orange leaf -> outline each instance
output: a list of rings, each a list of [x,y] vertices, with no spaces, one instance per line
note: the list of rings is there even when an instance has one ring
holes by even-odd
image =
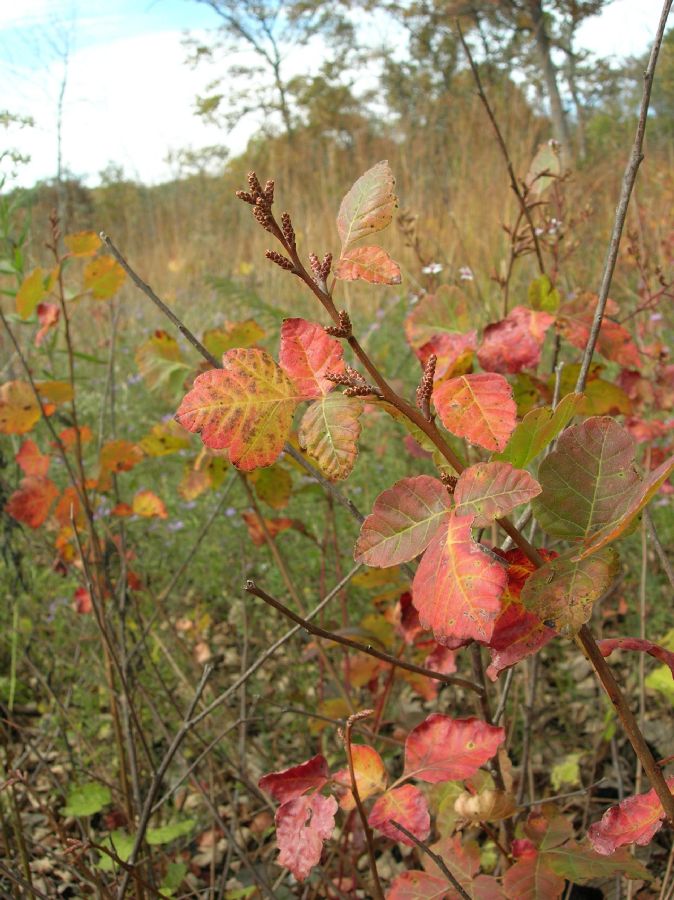
[[[397,821],[421,841],[425,840],[430,832],[430,817],[427,804],[423,794],[417,787],[408,784],[401,787],[392,789],[387,792],[376,801],[368,818],[368,824],[395,842],[404,844],[408,846],[414,846],[414,842],[392,824],[391,819]]]
[[[99,460],[102,471],[116,472],[129,471],[143,459],[143,453],[137,445],[125,440],[114,440],[106,443],[101,447]]]
[[[503,450],[516,425],[516,407],[510,386],[502,375],[489,373],[460,376],[441,383],[433,390],[433,400],[443,425],[451,432],[489,450]]]
[[[435,713],[410,732],[405,742],[405,777],[412,777],[433,784],[452,780],[463,780],[475,774],[481,766],[496,755],[499,747],[505,739],[505,730],[476,718],[454,719],[449,716]]]
[[[29,440],[24,441],[15,457],[16,461],[26,476],[46,476],[50,463],[50,457],[44,453],[43,455],[33,440]]]
[[[348,281],[361,280],[375,284],[381,284],[396,285],[401,283],[401,273],[398,265],[385,250],[377,246],[362,246],[347,250],[339,259],[334,269],[334,273],[337,278]]]
[[[50,303],[39,303],[37,309],[38,321],[41,327],[36,334],[35,339],[35,346],[40,347],[48,331],[56,325],[59,319],[60,313],[60,308],[56,304]]]
[[[39,527],[46,521],[51,507],[59,492],[55,484],[47,477],[30,476],[23,479],[18,490],[11,495],[5,507],[7,513],[17,520],[35,529]]]
[[[223,356],[224,369],[208,371],[196,378],[192,389],[184,398],[176,415],[177,421],[190,431],[200,433],[204,444],[211,449],[229,449],[231,463],[244,471],[270,465],[277,459],[289,434],[295,409],[302,396],[292,381],[266,352],[260,350],[234,349]]]
[[[151,491],[144,490],[137,493],[133,498],[132,509],[134,514],[145,518],[156,517],[166,519],[168,515],[165,505],[161,499]]]
[[[386,788],[387,778],[386,769],[379,753],[373,748],[367,745],[353,744],[351,748],[355,778],[359,796],[363,801],[376,794],[383,792]],[[341,769],[334,777],[334,781],[348,789],[341,795],[339,803],[341,808],[346,811],[354,809],[356,805],[351,789],[352,785],[349,768]]]

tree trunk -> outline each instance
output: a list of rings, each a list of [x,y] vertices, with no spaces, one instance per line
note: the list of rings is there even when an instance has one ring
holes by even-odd
[[[569,163],[571,156],[571,144],[567,119],[560,95],[556,69],[552,60],[550,42],[545,26],[542,4],[542,0],[530,0],[529,6],[533,25],[533,34],[546,86],[549,101],[554,134],[561,147],[562,163]]]

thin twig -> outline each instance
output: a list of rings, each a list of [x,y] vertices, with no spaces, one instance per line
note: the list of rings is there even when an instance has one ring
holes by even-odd
[[[650,511],[646,508],[644,511],[644,519],[646,523],[650,537],[664,571],[672,587],[674,588],[674,568],[671,562],[667,556],[657,533]]]
[[[479,73],[469,48],[466,42],[460,25],[457,20],[457,26],[459,37],[468,60],[477,89],[478,95],[486,111],[498,142],[499,147],[504,159],[510,180],[511,187],[516,196],[522,212],[526,220],[530,230],[539,269],[541,275],[546,274],[540,245],[529,207],[518,183],[506,144],[499,126],[483,88]]]
[[[366,645],[314,625],[291,610],[279,601],[257,586],[251,579],[245,583],[244,589],[249,593],[258,597],[311,634],[351,648],[381,660],[391,665],[449,684],[459,686],[472,691],[481,696],[484,692],[481,686],[473,682],[458,676],[448,675],[403,661],[397,657],[376,649],[370,645]]]
[[[421,841],[410,831],[404,826],[395,820],[390,818],[390,823],[401,832],[435,863],[447,880],[464,900],[471,900],[471,896],[466,891],[447,866],[442,857],[432,851],[426,844]]]
[[[225,702],[239,689],[242,683],[247,680],[283,645],[301,630],[305,626],[296,625],[265,650],[248,668],[240,677],[193,719],[193,724],[197,724]],[[360,569],[360,564],[356,564],[341,580],[317,605],[313,610],[306,615],[306,622],[310,621],[320,613],[343,589]]]
[[[583,393],[602,323],[609,292],[617,259],[630,199],[640,165],[644,157],[643,144],[649,109],[652,84],[657,61],[668,17],[673,0],[665,0],[648,64],[643,76],[644,84],[636,131],[630,155],[623,177],[621,191],[615,214],[614,222],[602,274],[597,304],[591,329],[582,359],[575,390],[579,393]]]
[[[182,742],[194,725],[192,717],[214,667],[207,663],[200,679],[181,726],[164,756],[154,776],[141,813],[132,849],[127,861],[130,868],[125,870],[118,893],[119,900],[123,900],[130,876],[132,872],[151,817],[153,805],[165,774]]]
[[[351,790],[366,838],[368,853],[368,858],[373,880],[374,894],[377,900],[384,900],[384,895],[379,878],[376,862],[373,834],[368,822],[367,814],[364,808],[359,791],[354,766],[351,739],[351,732],[354,723],[366,718],[373,714],[374,710],[367,709],[348,717],[344,734],[344,740],[350,777]]]

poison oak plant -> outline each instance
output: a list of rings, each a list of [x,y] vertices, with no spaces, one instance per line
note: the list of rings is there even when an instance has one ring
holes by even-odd
[[[206,330],[200,340],[129,266],[109,237],[88,232],[65,236],[63,252],[55,218],[50,227],[51,266],[25,272],[20,254],[11,264],[13,313],[1,315],[17,374],[0,386],[0,432],[8,437],[16,467],[4,513],[43,538],[58,572],[77,581],[74,608],[97,623],[114,737],[114,774],[70,790],[65,805],[49,809],[26,776],[14,768],[11,743],[3,730],[7,773],[0,792],[3,834],[15,872],[0,870],[18,888],[32,885],[31,852],[17,798],[24,796],[47,817],[61,857],[66,851],[79,880],[108,896],[169,896],[201,877],[227,897],[229,871],[238,873],[231,896],[344,896],[404,898],[558,898],[571,885],[623,875],[649,896],[667,896],[668,884],[631,852],[674,821],[674,780],[654,758],[607,660],[617,651],[653,656],[674,679],[674,653],[643,634],[594,640],[592,612],[613,589],[621,569],[621,538],[634,531],[657,491],[671,492],[671,373],[649,314],[671,295],[669,273],[652,272],[633,238],[631,256],[643,282],[637,307],[627,313],[609,298],[610,272],[596,296],[584,284],[567,291],[564,175],[551,145],[540,148],[523,179],[518,179],[479,80],[479,91],[498,137],[518,204],[500,288],[500,317],[495,319],[462,283],[434,283],[404,318],[404,339],[419,368],[415,386],[390,376],[359,338],[357,309],[341,309],[344,284],[358,280],[384,291],[402,283],[401,268],[378,242],[398,206],[393,173],[384,160],[362,175],[344,197],[335,220],[340,252],[306,253],[289,213],[275,214],[275,186],[251,173],[241,199],[270,238],[266,256],[318,302],[315,318],[287,317],[280,325],[277,353],[261,347],[266,333],[253,318]],[[189,503],[209,489],[220,492],[218,510],[239,482],[248,507],[242,513],[253,546],[267,546],[288,601],[248,579],[244,591],[294,623],[252,662],[247,658],[248,617],[241,672],[210,692],[219,659],[210,652],[208,620],[172,622],[165,605],[216,514],[159,593],[142,576],[143,540],[132,538],[138,521],[169,518],[167,503],[152,489],[130,490],[127,472],[180,453],[185,465],[176,492]],[[549,791],[565,765],[545,774],[542,803],[533,797],[532,749],[547,739],[532,727],[535,668],[541,651],[561,667],[585,653],[650,783],[587,824]],[[112,308],[108,380],[98,422],[85,414],[71,316],[81,304],[110,304],[128,274],[204,359],[198,371],[171,333],[157,330],[135,350],[138,373],[159,404],[183,394],[174,418],[150,422],[140,442],[116,436],[114,397],[116,308]],[[310,758],[256,779],[247,766],[245,682],[300,630],[310,635],[306,664],[318,672]],[[364,442],[376,445],[383,418],[393,421],[411,473],[385,488],[362,513],[349,495],[349,482]],[[180,712],[145,640],[159,615],[167,627],[194,632],[193,657],[204,667],[194,685],[155,633],[169,666],[190,689],[189,701]],[[318,604],[309,612],[276,538],[292,530],[321,561]],[[227,766],[256,803],[275,807],[275,856],[262,805],[246,827],[260,839],[242,837],[237,802],[214,770]],[[282,513],[297,494],[297,470],[325,488],[326,527]],[[213,824],[194,847],[183,844],[197,824],[167,807],[185,780],[191,780]],[[239,717],[226,725],[241,730],[238,763],[216,754],[224,735],[201,731],[242,688]],[[334,504],[340,504],[358,524],[351,569],[344,573]],[[531,677],[521,733],[511,692],[513,670],[530,664]],[[525,298],[511,296],[511,273],[528,258],[538,271]],[[356,624],[350,590],[353,585],[374,592],[374,609]],[[403,686],[426,704],[422,716],[396,705]],[[224,838],[228,856],[203,863],[201,850]],[[36,370],[56,375],[55,350],[64,349],[66,378],[36,378]],[[332,601],[341,601],[341,628],[323,619]],[[623,221],[618,214],[607,269],[612,272]],[[114,802],[105,829],[88,820]],[[152,693],[160,683],[169,727]],[[284,870],[274,883],[267,868],[273,857]],[[629,163],[624,210],[637,167]],[[430,268],[416,237],[409,239],[419,260]],[[331,741],[324,726],[337,725],[340,741]],[[157,753],[155,729],[163,727],[164,746]],[[138,672],[140,655],[154,676]],[[632,156],[640,159],[642,131]],[[195,774],[206,759],[210,774]]]

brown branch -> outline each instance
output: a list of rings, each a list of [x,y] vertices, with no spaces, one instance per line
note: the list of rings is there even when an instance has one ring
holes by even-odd
[[[216,368],[221,368],[221,363],[207,349],[162,300],[158,296],[148,284],[142,280],[125,259],[107,234],[101,230],[100,237],[119,264],[129,276],[134,283],[160,310],[178,329],[184,336],[211,365]]]
[[[426,844],[421,841],[410,831],[404,826],[395,820],[390,818],[390,823],[405,835],[425,854],[436,864],[447,880],[464,900],[471,900],[471,896],[466,891],[461,884],[449,869],[441,856],[433,852]]]
[[[370,645],[363,644],[312,624],[307,620],[298,615],[276,599],[257,586],[252,580],[248,580],[244,587],[247,592],[258,597],[311,634],[316,636],[348,647],[376,658],[393,666],[443,682],[443,683],[462,687],[482,695],[483,689],[480,685],[458,676],[448,675],[403,661],[397,657],[376,649]]]
[[[668,17],[673,0],[665,0],[656,35],[651,51],[647,67],[643,76],[644,84],[637,127],[630,155],[623,177],[620,195],[601,279],[597,305],[590,333],[583,356],[575,390],[579,393],[583,392],[599,335],[619,250],[621,238],[632,192],[640,165],[644,157],[643,144],[649,109],[652,84],[657,61]]]
[[[344,742],[346,750],[352,793],[366,838],[368,853],[368,858],[373,880],[374,894],[377,900],[385,900],[377,869],[372,830],[369,825],[367,815],[360,796],[353,761],[351,734],[353,724],[370,716],[374,710],[368,709],[350,716],[347,720],[344,736]]]

